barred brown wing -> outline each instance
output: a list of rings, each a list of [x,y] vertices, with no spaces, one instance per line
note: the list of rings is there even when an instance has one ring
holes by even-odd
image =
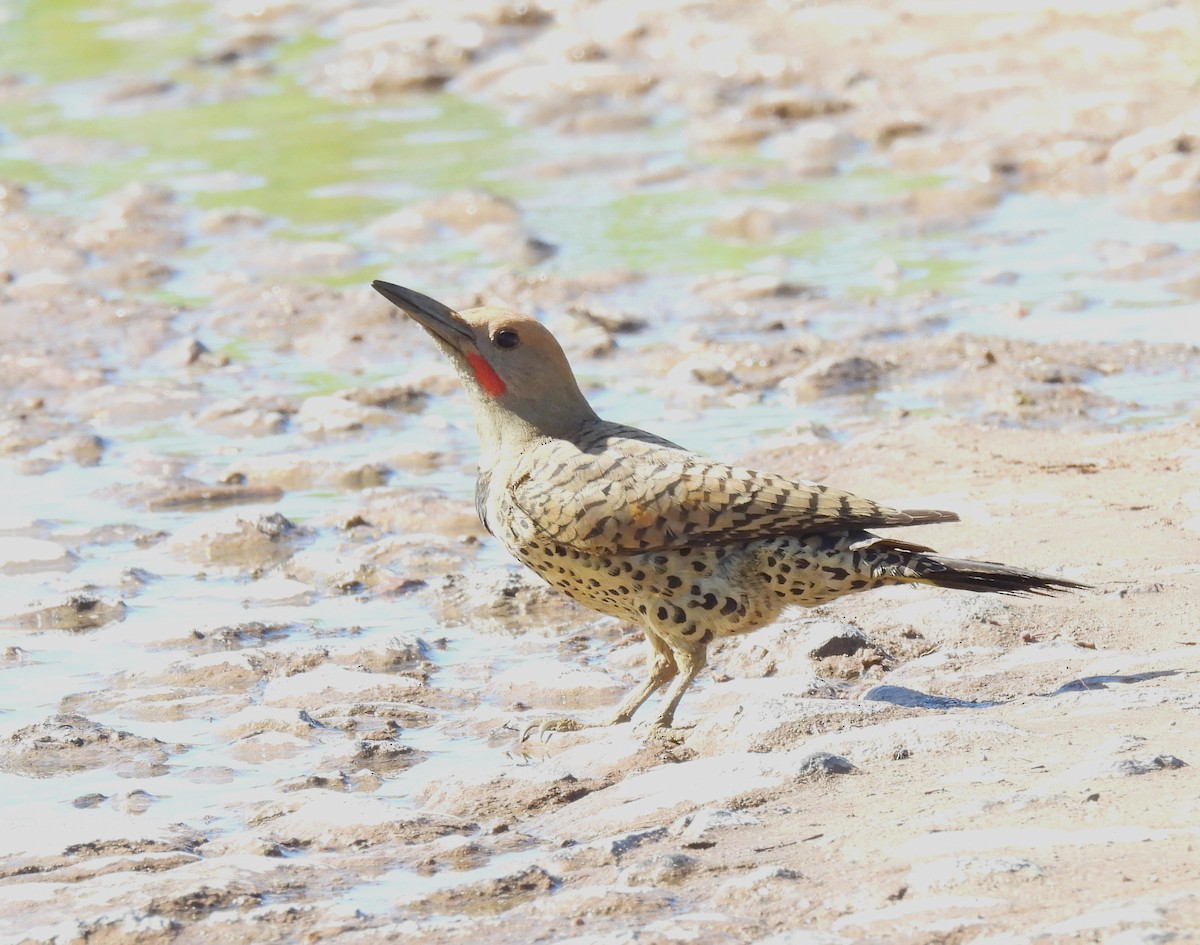
[[[626,426],[601,422],[575,441],[545,439],[528,450],[510,479],[510,498],[546,539],[592,554],[631,554],[856,528],[888,527],[958,520],[954,512],[898,510],[819,484],[708,461],[665,440]]]

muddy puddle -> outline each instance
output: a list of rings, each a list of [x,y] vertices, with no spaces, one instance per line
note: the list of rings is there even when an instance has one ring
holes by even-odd
[[[797,617],[795,633],[722,653],[696,690],[695,734],[679,747],[649,746],[631,729],[518,745],[520,721],[549,712],[603,713],[641,672],[639,639],[625,627],[572,606],[514,567],[473,517],[474,427],[455,380],[420,333],[366,287],[379,276],[464,306],[486,299],[536,311],[560,336],[596,409],[710,453],[912,502],[957,502],[995,532],[956,533],[970,552],[1017,555],[1117,593],[1096,554],[1062,554],[1005,523],[1022,503],[1081,502],[1081,534],[1104,509],[1150,509],[1139,487],[1182,499],[1159,514],[1195,526],[1194,445],[1200,389],[1200,206],[1192,206],[1194,116],[1162,105],[1164,72],[1096,118],[1086,101],[1165,34],[1136,10],[1009,17],[922,8],[923,30],[883,5],[777,11],[674,5],[466,3],[454,14],[419,5],[47,1],[0,6],[0,496],[0,942],[328,940],[531,941],[779,941],[802,920],[824,942],[867,940],[904,895],[894,862],[820,820],[819,792],[845,817],[856,794],[833,783],[853,768],[884,795],[909,742],[954,767],[979,744],[1017,766],[1001,672],[988,669],[1014,647],[1076,632],[1086,644],[1075,670],[1123,645],[1099,602],[1037,622],[1037,611],[947,603],[910,617],[899,597]],[[938,683],[996,714],[956,732],[910,706],[860,699],[867,687],[922,661],[946,647],[976,676],[941,675]],[[1022,37],[1034,37],[1044,73],[1070,88],[1076,124],[1022,105]],[[1192,574],[1182,539],[1132,593],[1142,601]],[[1076,473],[1095,489],[1143,456],[1172,481],[1122,479],[1105,499],[1053,477]],[[1176,637],[1123,657],[1140,672],[1195,672],[1182,656],[1154,660]],[[872,637],[860,655],[813,662],[825,638],[845,639],[847,620]],[[1001,91],[986,109],[948,92],[960,70]],[[966,870],[999,903],[1024,867]],[[839,878],[840,851],[885,864],[853,889]],[[1143,768],[1167,778],[1188,749],[1166,740]],[[833,64],[806,24],[817,24],[860,70]],[[1179,683],[1160,704],[1194,714],[1196,692]],[[1045,927],[1069,919],[1072,897],[1050,895]],[[1194,829],[1191,812],[1145,831]],[[1157,832],[1168,860],[1188,837]],[[1056,691],[1039,667],[1019,684]],[[890,941],[924,940],[924,918]],[[1175,726],[1165,708],[1146,732]]]

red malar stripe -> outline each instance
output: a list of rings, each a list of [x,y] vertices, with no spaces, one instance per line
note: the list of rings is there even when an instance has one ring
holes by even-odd
[[[506,385],[486,360],[480,354],[470,353],[466,357],[476,379],[486,393],[493,397],[503,396],[506,390]]]

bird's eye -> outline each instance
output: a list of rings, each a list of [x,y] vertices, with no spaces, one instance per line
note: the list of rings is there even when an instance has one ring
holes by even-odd
[[[521,342],[518,333],[511,329],[501,329],[494,334],[493,341],[496,346],[507,349],[515,348]]]

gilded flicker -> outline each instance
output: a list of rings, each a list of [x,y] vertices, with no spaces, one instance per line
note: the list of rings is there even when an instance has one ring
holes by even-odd
[[[979,592],[1046,594],[1085,586],[1069,580],[998,564],[941,557],[923,546],[875,535],[866,529],[958,521],[956,513],[932,510],[898,510],[816,483],[715,462],[651,433],[599,418],[582,394],[562,349],[551,333],[534,318],[501,308],[483,307],[458,312],[410,289],[375,280],[373,287],[422,326],[453,363],[471,401],[481,446],[475,501],[481,522],[509,552],[551,584],[585,606],[639,624],[649,646],[647,676],[605,724],[625,723],[656,690],[671,683],[654,727],[670,728],[680,699],[706,661],[707,645],[716,638],[749,632],[770,623],[787,605],[818,605],[845,594],[889,584],[916,583]],[[571,718],[542,722],[540,731],[584,728]]]

